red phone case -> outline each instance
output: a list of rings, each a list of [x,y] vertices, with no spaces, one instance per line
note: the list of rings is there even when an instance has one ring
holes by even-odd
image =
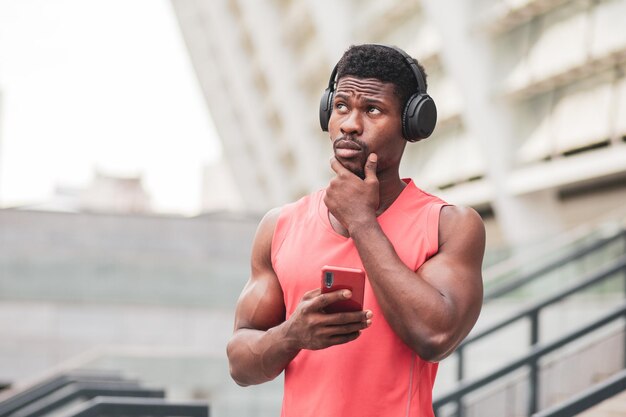
[[[343,267],[329,266],[322,267],[321,287],[322,293],[326,293],[348,288],[352,293],[352,297],[347,300],[338,301],[329,305],[324,308],[324,312],[331,313],[353,311],[361,311],[363,308],[365,274],[361,269]],[[332,273],[332,279],[328,281],[328,273]]]

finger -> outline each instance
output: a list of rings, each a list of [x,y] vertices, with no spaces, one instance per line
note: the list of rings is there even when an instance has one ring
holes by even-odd
[[[349,324],[356,324],[354,323],[366,324],[368,321],[371,322],[371,312],[369,313],[361,311],[354,312],[346,312],[330,313],[326,313],[327,318],[324,323],[329,326],[339,326]]]
[[[356,339],[360,336],[361,332],[357,331],[348,334],[334,335],[322,338],[320,337],[319,341],[320,343],[316,345],[308,348],[314,350],[325,349],[331,346],[343,344],[347,343]]]
[[[318,289],[315,289],[305,292],[302,297],[302,300],[307,300],[312,299],[316,297],[321,293],[321,289],[320,288],[316,288]]]
[[[337,335],[347,334],[360,331],[365,329],[369,326],[364,322],[356,322],[358,323],[353,323],[337,326],[326,326],[321,333],[325,334],[329,337]]]
[[[330,158],[330,162],[331,168],[334,172],[338,174],[344,170],[345,170],[345,167],[337,160],[335,156],[333,156]]]
[[[356,339],[360,336],[361,332],[357,331],[352,333],[332,336],[327,339],[329,340],[331,345],[336,345],[343,344],[347,343]]]
[[[374,178],[372,179],[377,179],[376,171],[377,167],[377,155],[374,153],[370,153],[364,168],[365,172],[365,178],[367,179]]]
[[[351,291],[344,289],[322,294],[317,297],[313,299],[312,304],[313,307],[321,309],[337,301],[349,299],[352,295]]]

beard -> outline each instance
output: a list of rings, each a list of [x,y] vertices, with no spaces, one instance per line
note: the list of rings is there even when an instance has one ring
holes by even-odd
[[[348,135],[343,135],[333,140],[333,150],[336,158],[340,163],[343,166],[361,179],[365,179],[365,165],[370,152],[369,151],[368,145],[359,139]],[[348,158],[344,158],[337,155],[337,144],[341,141],[349,141],[355,144],[360,148],[357,155]]]

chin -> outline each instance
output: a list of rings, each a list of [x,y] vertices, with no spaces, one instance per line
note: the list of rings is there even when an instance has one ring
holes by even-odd
[[[354,174],[363,179],[365,178],[365,174],[364,169],[365,163],[360,161],[350,160],[342,160],[344,159],[337,158],[337,159],[343,166]]]
[[[356,175],[362,179],[365,179],[365,176],[364,165],[362,165],[360,166],[355,167],[349,170]]]

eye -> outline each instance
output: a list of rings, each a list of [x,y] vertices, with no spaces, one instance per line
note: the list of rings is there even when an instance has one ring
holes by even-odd
[[[381,110],[376,107],[372,106],[371,105],[368,109],[368,113],[375,115],[381,114]]]
[[[339,112],[344,112],[347,110],[347,106],[342,102],[335,102],[335,106],[334,104],[335,109]]]

